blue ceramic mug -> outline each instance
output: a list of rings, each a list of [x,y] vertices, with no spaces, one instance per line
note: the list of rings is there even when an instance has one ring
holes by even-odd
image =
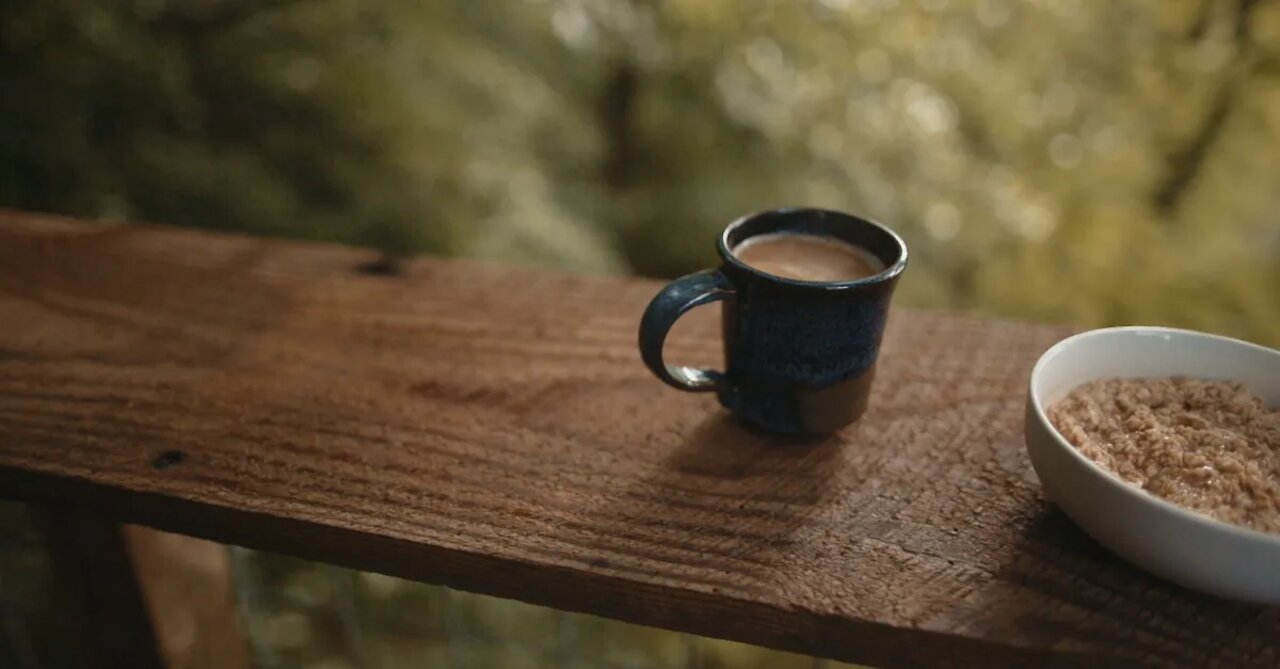
[[[904,241],[883,225],[848,214],[816,209],[792,208],[754,213],[731,223],[719,237],[720,268],[683,276],[664,287],[651,301],[640,322],[639,347],[645,364],[658,378],[677,389],[694,392],[716,392],[721,404],[748,423],[779,433],[822,435],[855,421],[865,410],[892,294],[909,256]],[[833,282],[800,281],[772,275],[747,265],[735,256],[734,250],[753,236],[795,233],[830,238],[851,244],[875,256],[885,268],[876,274],[856,280]],[[692,308],[721,300],[726,367],[724,371],[669,365],[663,361],[663,345],[670,328],[681,315]]]

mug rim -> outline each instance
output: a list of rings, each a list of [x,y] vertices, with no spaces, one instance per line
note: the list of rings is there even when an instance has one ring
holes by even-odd
[[[718,241],[718,251],[725,262],[763,279],[797,287],[825,289],[849,289],[878,284],[894,279],[904,271],[908,260],[908,250],[904,240],[895,231],[875,220],[841,211],[810,207],[784,207],[757,211],[740,217],[727,225],[720,235]],[[779,215],[792,216],[805,214],[818,214],[837,217],[879,229],[890,237],[898,249],[897,260],[878,273],[857,279],[842,281],[809,281],[786,278],[760,270],[738,259],[729,247],[728,240],[731,233],[740,227],[762,216]]]

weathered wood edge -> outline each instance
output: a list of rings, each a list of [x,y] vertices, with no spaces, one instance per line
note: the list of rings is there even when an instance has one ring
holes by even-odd
[[[1097,666],[1101,658],[1077,653],[1052,654],[916,629],[902,629],[880,624],[782,609],[719,595],[642,583],[569,568],[531,564],[270,515],[152,493],[106,487],[91,482],[0,466],[0,494],[35,503],[73,504],[111,515],[114,519],[167,531],[480,593],[672,630],[731,640],[844,661],[888,667],[1062,667]],[[609,606],[610,597],[582,598],[577,594],[584,585],[627,601],[624,606]]]

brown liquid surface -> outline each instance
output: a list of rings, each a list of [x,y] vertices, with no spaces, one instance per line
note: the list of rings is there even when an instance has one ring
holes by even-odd
[[[884,264],[870,253],[858,247],[832,238],[796,233],[780,233],[749,238],[734,249],[733,253],[741,261],[756,269],[780,277],[809,282],[832,282],[856,280],[876,274],[884,270]]]

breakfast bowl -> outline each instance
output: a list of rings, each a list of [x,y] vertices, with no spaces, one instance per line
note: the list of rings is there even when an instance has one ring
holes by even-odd
[[[1140,379],[1177,376],[1240,382],[1272,409],[1280,405],[1280,351],[1230,338],[1187,330],[1142,326],[1099,329],[1078,334],[1058,342],[1041,356],[1031,373],[1025,425],[1027,449],[1035,471],[1048,497],[1091,537],[1132,564],[1185,587],[1229,598],[1267,604],[1280,604],[1280,536],[1228,523],[1174,504],[1129,483],[1085,456],[1052,426],[1046,411],[1078,386],[1091,381],[1120,378]]]

